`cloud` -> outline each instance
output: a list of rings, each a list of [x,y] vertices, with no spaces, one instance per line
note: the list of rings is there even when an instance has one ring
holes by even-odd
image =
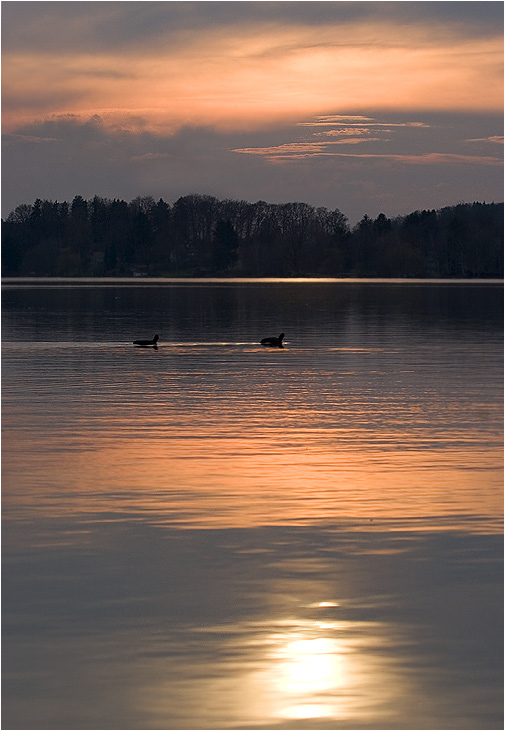
[[[490,143],[503,145],[504,139],[503,135],[494,135],[484,138],[476,138],[467,140],[467,142],[488,142]]]
[[[169,45],[187,45],[189,36],[207,31],[223,30],[228,34],[237,28],[281,25],[288,28],[342,27],[344,31],[357,25],[397,26],[408,31],[421,27],[427,28],[433,38],[450,35],[459,38],[485,38],[494,36],[503,23],[503,7],[497,2],[434,3],[430,2],[205,2],[45,2],[3,2],[2,17],[5,31],[2,41],[3,50],[8,52],[12,49],[37,50],[64,50],[97,52],[126,49],[134,50],[142,46],[151,48]]]
[[[443,142],[438,125],[431,125],[425,122],[407,120],[390,122],[375,119],[370,116],[360,118],[360,126],[353,127],[352,117],[341,115],[318,115],[314,119],[295,125],[312,131],[309,137],[302,140],[265,146],[233,148],[233,152],[248,155],[260,156],[270,163],[296,162],[304,158],[328,157],[361,160],[379,161],[383,164],[395,163],[409,165],[451,166],[460,165],[502,166],[502,159],[487,155],[469,155],[465,152],[453,149],[457,141],[452,131],[452,139],[446,141],[448,148],[444,151],[433,151],[433,147],[440,147]],[[346,151],[338,148],[349,145],[354,147],[365,144],[370,145],[372,143],[387,144],[390,149],[385,151],[376,148],[368,152]],[[499,136],[489,136],[485,141],[499,141]],[[463,138],[459,145],[463,145],[468,141]],[[321,125],[329,128],[319,132]],[[367,126],[362,126],[365,121]]]
[[[365,142],[370,142],[381,141],[380,138],[371,137],[364,139],[359,137],[355,138],[349,137],[338,141],[322,142],[301,142],[287,143],[271,147],[255,148],[242,148],[234,149],[233,152],[248,154],[254,154],[276,159],[283,158],[306,156],[339,154],[330,152],[328,148],[333,145],[354,144],[361,144]]]
[[[364,122],[374,127],[428,127],[427,123],[419,122],[378,122],[370,117],[348,117],[336,115],[329,115],[325,116],[316,116],[314,121],[297,122],[297,126],[315,127],[324,126],[334,127],[337,124],[344,124],[349,127],[355,126],[361,128]],[[357,123],[352,120],[359,120]]]
[[[211,125],[220,130],[252,130],[320,115],[311,125],[343,123],[361,125],[366,122],[365,109],[494,110],[502,109],[502,39],[499,30],[482,34],[463,33],[459,27],[436,26],[414,14],[417,22],[402,23],[405,13],[381,12],[345,12],[334,7],[348,3],[283,3],[269,10],[270,3],[83,3],[72,13],[65,3],[5,3],[28,6],[17,12],[8,6],[4,19],[3,78],[4,131],[15,131],[16,127],[55,113],[100,114],[106,124],[127,127],[132,117],[142,117],[148,129],[163,134],[188,125]],[[299,20],[310,12],[296,6],[317,6],[311,22]],[[350,117],[326,114],[331,109],[354,110]],[[213,21],[205,25],[195,18],[198,10]],[[280,18],[280,6],[285,6],[284,17]],[[109,32],[108,44],[103,39],[107,28]],[[63,6],[60,18],[57,6]]]
[[[475,156],[447,153],[440,153],[434,152],[421,155],[396,154],[358,153],[336,153],[325,153],[332,154],[336,156],[345,157],[380,159],[387,161],[393,161],[407,164],[424,165],[457,165],[462,164],[466,165],[503,166],[503,161],[495,157],[483,156]]]
[[[5,216],[19,204],[32,202],[38,197],[56,200],[71,200],[74,196],[134,199],[139,195],[151,195],[171,203],[181,196],[196,193],[249,201],[264,200],[273,203],[301,201],[331,209],[339,208],[355,223],[365,212],[375,216],[381,211],[392,217],[420,208],[437,208],[464,200],[502,200],[503,171],[498,157],[465,155],[457,143],[458,134],[462,141],[477,135],[468,132],[480,128],[490,136],[480,117],[458,117],[461,127],[456,133],[448,118],[430,115],[424,127],[397,127],[389,142],[369,140],[366,153],[357,142],[350,144],[348,152],[342,145],[324,143],[339,142],[339,138],[318,138],[319,128],[310,131],[314,138],[302,139],[309,130],[295,125],[259,131],[233,133],[216,131],[210,127],[186,127],[170,135],[155,134],[146,129],[139,131],[112,129],[100,120],[65,116],[23,128],[18,135],[10,136],[3,152],[3,174],[2,201]],[[445,152],[431,152],[436,141],[445,147]],[[52,141],[47,144],[26,142],[27,138]],[[238,154],[232,150],[250,149],[250,154]],[[447,134],[441,143],[440,129]],[[257,153],[261,150],[270,151],[270,155]],[[491,127],[497,120],[491,120],[486,127]]]
[[[7,214],[15,205],[42,197],[67,200],[75,195],[134,198],[141,194],[173,200],[190,192],[279,203],[296,200],[343,210],[352,219],[387,201],[387,215],[466,200],[500,200],[503,183],[496,144],[502,131],[503,101],[502,7],[497,3],[286,2],[3,2],[3,206]]]
[[[313,133],[315,137],[345,137],[347,138],[370,134],[370,127],[343,127],[338,129],[332,129],[320,132]]]
[[[154,160],[160,160],[168,158],[173,157],[173,155],[169,153],[160,153],[148,152],[142,155],[135,155],[131,157],[131,160],[135,162],[144,162]]]
[[[245,148],[232,150],[238,153],[259,155],[271,160],[294,159],[301,157],[315,157],[320,156],[379,160],[419,165],[447,164],[451,165],[458,164],[483,165],[502,166],[502,161],[494,157],[465,155],[448,153],[439,153],[433,152],[420,155],[377,153],[353,153],[332,151],[327,148],[328,144],[343,144],[339,143],[314,144],[306,143],[290,143],[274,147],[266,148]],[[353,144],[360,143],[364,140],[357,139],[352,141]],[[376,141],[375,137],[369,141]]]
[[[58,142],[58,138],[54,137],[42,137],[33,135],[23,134],[8,134],[6,135],[2,135],[2,142],[5,143],[40,144],[38,143],[54,142]]]

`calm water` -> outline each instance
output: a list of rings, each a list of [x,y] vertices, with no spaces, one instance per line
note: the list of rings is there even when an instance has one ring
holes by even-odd
[[[502,729],[503,304],[501,283],[140,281],[26,283],[3,282],[2,336],[3,342],[3,729]],[[263,349],[260,338],[286,332],[284,349]],[[134,348],[131,340],[161,335],[158,350]]]

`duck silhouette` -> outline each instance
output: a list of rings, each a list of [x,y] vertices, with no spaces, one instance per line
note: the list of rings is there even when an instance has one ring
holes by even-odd
[[[282,349],[283,345],[282,341],[284,337],[284,333],[282,333],[277,337],[268,337],[264,338],[260,341],[263,346],[270,347],[278,347]]]
[[[159,340],[159,336],[157,333],[153,338],[152,340],[137,340],[133,341],[133,344],[138,346],[145,347],[152,346],[157,347],[157,341]]]

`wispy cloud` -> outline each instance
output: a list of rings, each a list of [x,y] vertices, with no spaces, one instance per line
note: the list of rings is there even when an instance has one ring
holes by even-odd
[[[19,134],[13,133],[15,134],[10,134],[2,135],[2,143],[29,144],[37,144],[51,142],[56,142],[60,141],[57,137],[46,137],[17,133]]]
[[[315,126],[354,125],[362,125],[365,123],[372,122],[374,118],[358,115],[344,115],[334,114],[332,115],[316,115],[312,121],[298,122],[296,126]]]
[[[237,148],[232,151],[235,152],[260,155],[269,158],[288,158],[338,154],[329,151],[330,146],[349,144],[354,145],[366,142],[382,141],[380,138],[354,138],[350,137],[342,140],[323,142],[299,142],[287,143],[275,146],[250,148]]]
[[[298,122],[296,126],[307,127],[334,127],[337,125],[346,125],[342,128],[355,126],[359,128],[365,123],[369,126],[378,127],[429,127],[427,123],[411,121],[405,122],[379,122],[370,117],[349,116],[339,115],[317,115],[313,121]]]
[[[271,146],[236,148],[232,151],[239,153],[259,155],[271,160],[307,157],[344,155],[333,150],[336,146],[369,144],[373,142],[382,143],[391,141],[385,134],[389,134],[396,128],[416,129],[423,128],[430,128],[428,124],[421,122],[380,122],[371,117],[356,115],[333,115],[318,115],[312,120],[297,123],[295,127],[302,127],[311,130],[311,138],[301,141],[289,142]]]
[[[331,129],[319,132],[315,132],[314,135],[316,137],[346,137],[366,135],[370,134],[370,127],[349,127],[347,126],[336,129]]]
[[[446,143],[450,145],[445,151],[433,150],[433,146],[440,147],[440,142],[432,125],[423,121],[400,120],[390,121],[378,120],[372,117],[337,115],[317,115],[314,119],[297,123],[296,128],[303,128],[310,132],[310,138],[268,146],[253,146],[234,148],[232,152],[263,157],[269,162],[286,162],[318,157],[325,158],[346,158],[358,161],[364,160],[411,165],[466,165],[499,166],[503,163],[500,158],[487,155],[468,155],[461,147],[466,141],[499,143],[503,138],[496,136],[470,140],[464,138],[460,140],[460,149],[453,149],[459,143],[454,137]],[[376,143],[371,151],[361,152],[342,149],[347,146],[355,147]],[[387,144],[389,149],[378,149],[377,145],[383,146]],[[418,150],[422,144],[424,149]]]
[[[476,138],[465,140],[468,142],[484,142],[496,144],[503,145],[504,141],[504,135],[493,135],[488,137],[480,138]]]
[[[169,153],[149,152],[140,155],[135,155],[130,158],[133,162],[148,162],[154,160],[162,160],[173,157],[173,155]]]
[[[290,143],[273,147],[235,149],[234,152],[258,155],[274,161],[311,157],[334,157],[395,162],[414,165],[471,165],[500,166],[504,163],[498,158],[487,156],[477,156],[448,153],[441,153],[435,152],[418,155],[385,153],[364,153],[342,152],[330,150],[326,145],[295,143]]]
[[[435,152],[419,155],[397,154],[337,153],[329,153],[342,157],[364,158],[391,161],[416,165],[459,165],[502,166],[504,162],[498,158],[487,156],[476,156],[448,153],[442,153]]]

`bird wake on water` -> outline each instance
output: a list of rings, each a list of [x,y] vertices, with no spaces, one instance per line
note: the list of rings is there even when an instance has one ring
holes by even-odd
[[[277,337],[268,337],[264,338],[260,341],[263,346],[268,347],[277,347],[282,348],[283,344],[282,342],[284,337],[284,333],[282,333]]]
[[[142,347],[147,347],[152,346],[157,347],[157,343],[159,339],[159,335],[157,334],[151,339],[153,340],[137,340],[133,341],[133,344]]]

